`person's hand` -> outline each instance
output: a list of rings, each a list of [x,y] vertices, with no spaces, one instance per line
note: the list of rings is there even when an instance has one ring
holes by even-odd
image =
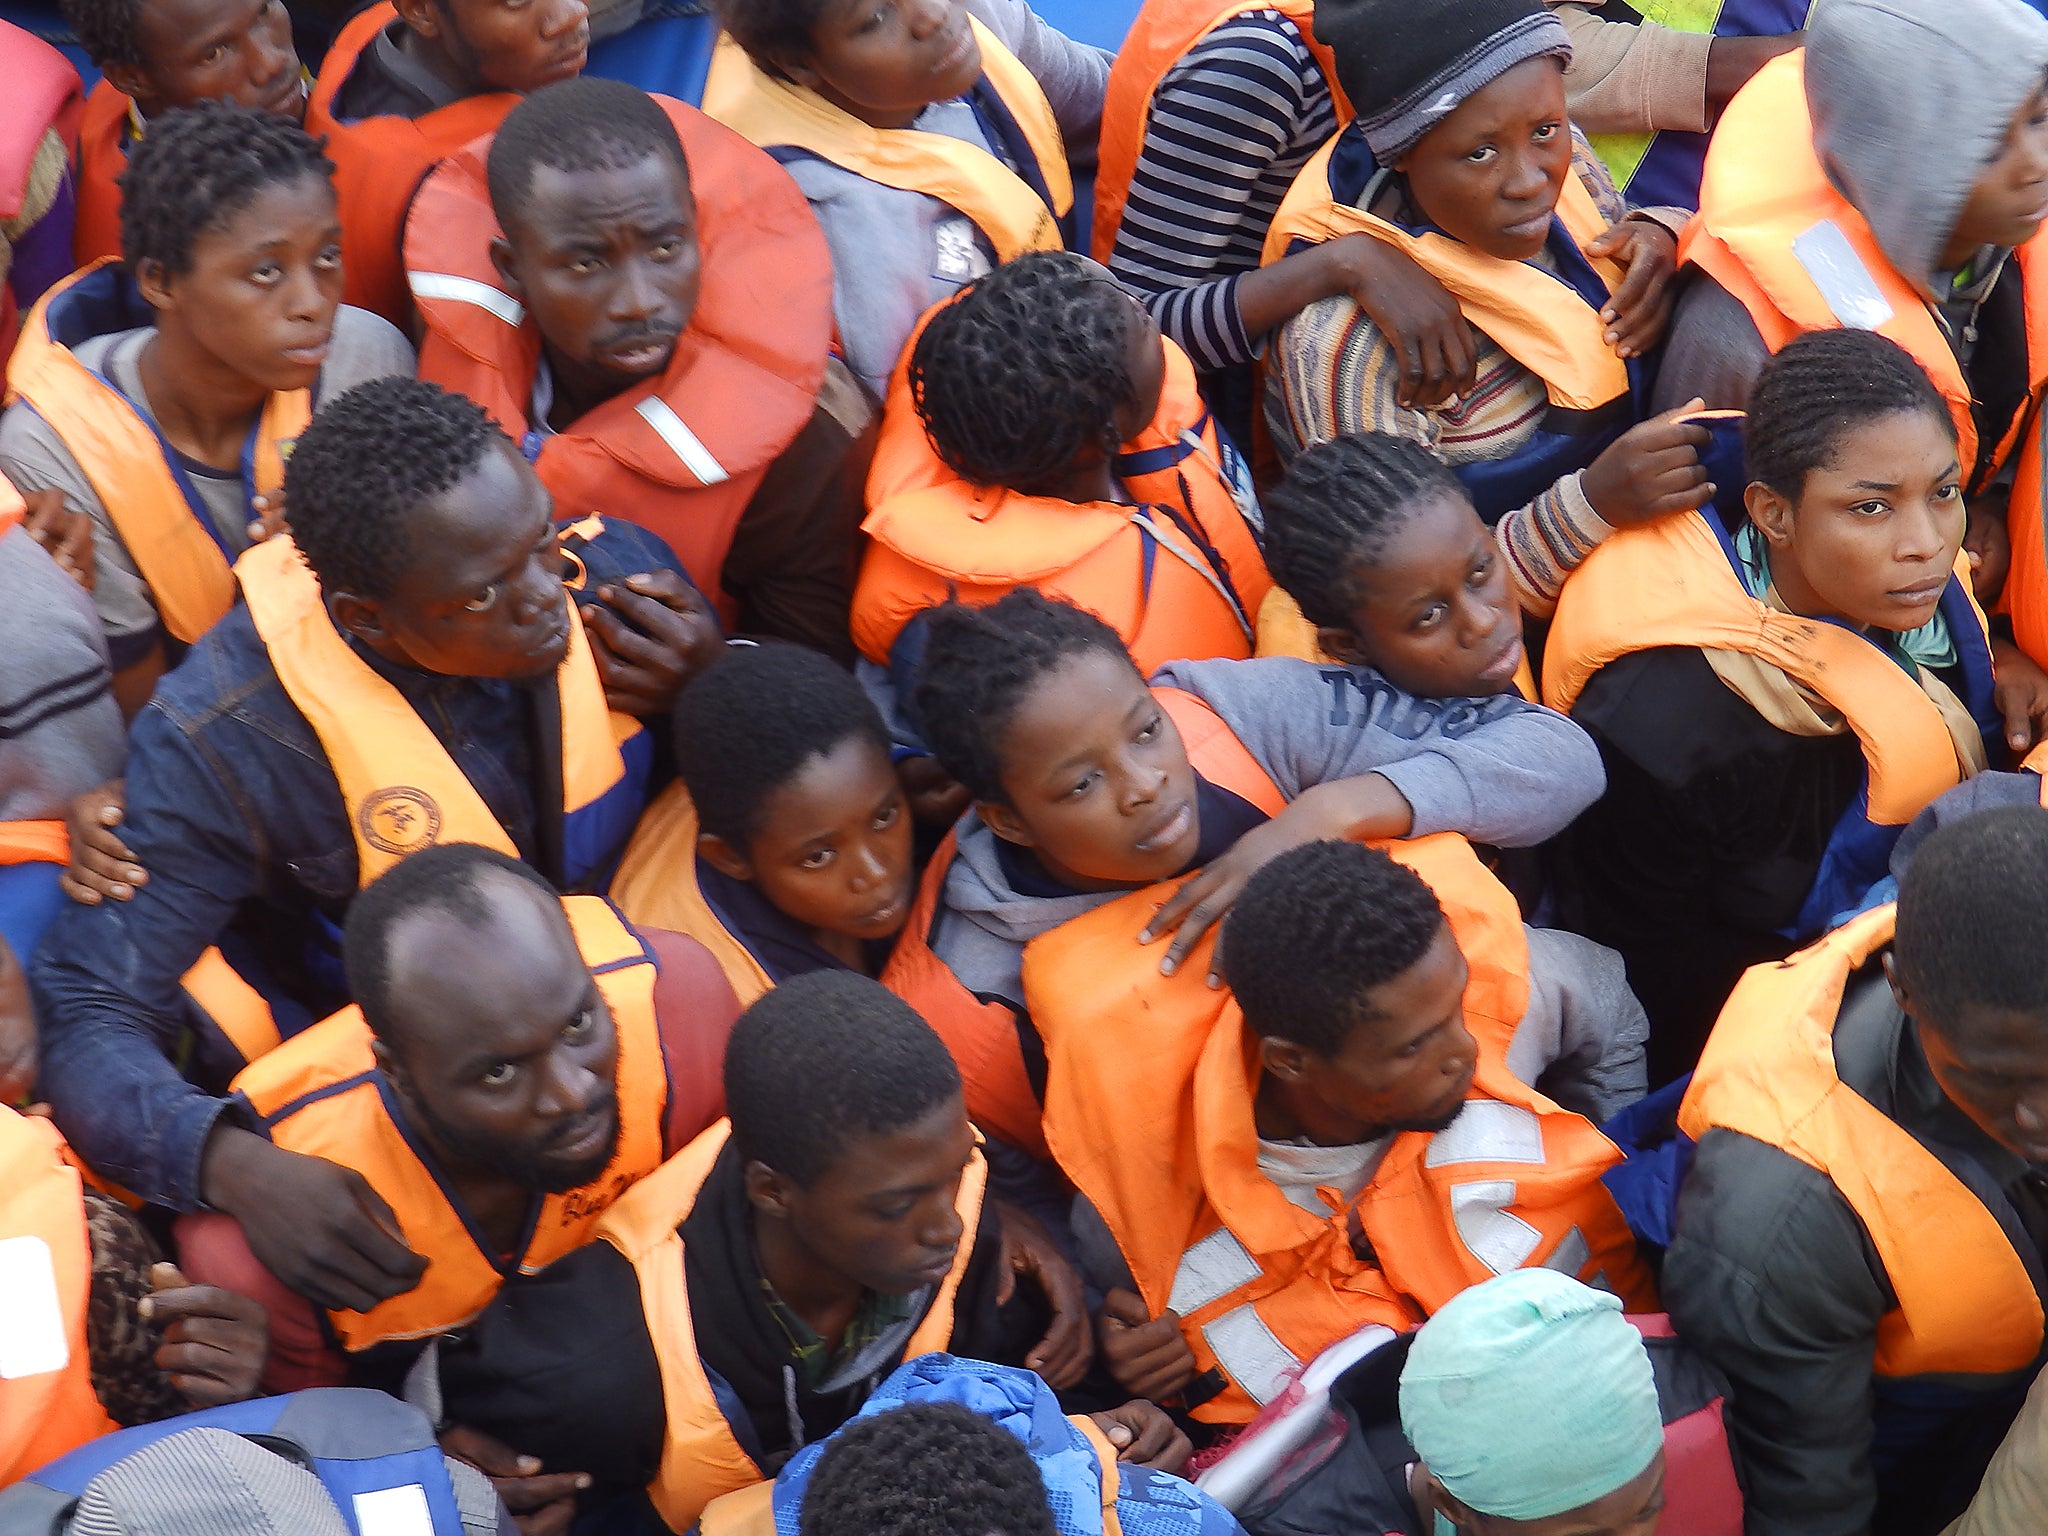
[[[574,1521],[576,1494],[591,1487],[590,1475],[578,1472],[542,1474],[540,1459],[517,1453],[488,1434],[465,1426],[451,1426],[438,1436],[442,1452],[477,1468],[491,1480],[523,1536],[565,1536]]]
[[[915,820],[921,825],[936,829],[949,828],[965,811],[971,802],[971,796],[965,786],[951,777],[935,758],[929,755],[916,755],[899,760],[895,770]]]
[[[2006,510],[1994,497],[1981,497],[1969,504],[1963,548],[1969,562],[1973,593],[1980,605],[1989,608],[1998,601],[2008,576],[2012,556]]]
[[[1196,1375],[1193,1353],[1180,1329],[1178,1314],[1169,1309],[1154,1318],[1149,1315],[1142,1297],[1127,1289],[1110,1289],[1097,1320],[1097,1342],[1105,1365],[1117,1385],[1135,1396],[1157,1402],[1181,1392]]]
[[[257,1396],[268,1353],[267,1313],[259,1302],[219,1287],[192,1284],[173,1263],[156,1263],[149,1272],[153,1293],[138,1303],[139,1317],[161,1330],[163,1341],[153,1359],[175,1389],[198,1409],[238,1402]]]
[[[722,653],[723,641],[716,620],[701,595],[672,570],[629,575],[622,583],[601,585],[594,590],[597,601],[579,605],[610,709],[643,718],[668,714],[686,683]]]
[[[252,1252],[284,1285],[326,1309],[364,1311],[382,1301],[414,1289],[426,1268],[426,1260],[410,1249],[390,1208],[358,1173],[322,1158],[287,1151],[252,1133],[227,1125],[217,1125],[207,1140],[201,1167],[201,1195],[206,1204],[236,1217]]]
[[[69,510],[61,491],[53,488],[21,492],[27,511],[22,525],[31,538],[49,554],[62,571],[90,593],[96,582],[96,560],[90,515]]]
[[[1993,703],[2002,716],[2007,743],[2016,756],[2026,754],[2032,747],[2048,738],[2048,673],[2011,642],[1994,637],[1990,643],[1995,681]]]
[[[1581,488],[1596,514],[1615,528],[1635,526],[1675,512],[1695,509],[1710,500],[1718,488],[1709,481],[1699,453],[1712,439],[1706,425],[1681,420],[1703,409],[1704,401],[1697,399],[1634,426],[1603,451],[1581,475]]]
[[[38,1057],[34,1009],[25,973],[10,945],[0,937],[0,1105],[14,1105],[26,1099],[33,1089]]]
[[[1622,360],[1640,357],[1655,347],[1663,338],[1674,308],[1677,240],[1667,228],[1642,219],[1627,219],[1608,228],[1585,248],[1587,256],[1614,260],[1623,270],[1624,278],[1600,313],[1605,339]]]
[[[1082,1281],[1070,1261],[1062,1254],[1041,1222],[1033,1215],[1006,1201],[995,1201],[1001,1244],[1001,1278],[997,1298],[998,1306],[1011,1300],[1019,1275],[1030,1275],[1051,1307],[1053,1316],[1046,1334],[1027,1355],[1023,1363],[1058,1391],[1073,1387],[1085,1375],[1093,1357]]]
[[[253,545],[287,529],[283,492],[279,491],[274,493],[258,493],[252,497],[252,508],[258,515],[246,525],[246,534]]]
[[[1321,259],[1334,265],[1334,290],[1348,294],[1384,336],[1401,365],[1396,399],[1404,408],[1429,409],[1470,392],[1476,381],[1478,342],[1456,299],[1429,273],[1403,251],[1368,234],[1354,233],[1320,245]]]
[[[1136,1399],[1112,1410],[1088,1415],[1117,1450],[1119,1461],[1137,1464],[1170,1474],[1178,1473],[1192,1453],[1192,1443],[1166,1412],[1150,1401]]]
[[[148,875],[116,831],[124,820],[125,782],[117,779],[79,795],[68,808],[66,822],[70,845],[70,862],[60,878],[60,888],[74,902],[96,906],[103,898],[130,901],[136,888],[147,883]]]

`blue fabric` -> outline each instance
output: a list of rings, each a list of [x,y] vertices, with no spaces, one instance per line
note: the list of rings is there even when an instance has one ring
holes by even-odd
[[[60,887],[61,866],[39,861],[0,867],[0,937],[24,967],[33,958],[46,928],[67,903]]]
[[[1619,1113],[1600,1128],[1623,1152],[1626,1160],[1606,1172],[1601,1179],[1638,1241],[1666,1249],[1674,1240],[1677,1199],[1694,1157],[1695,1142],[1677,1129],[1676,1114],[1692,1078],[1689,1073]]]
[[[621,34],[593,43],[589,52],[584,73],[621,81],[695,105],[700,105],[717,36],[717,25],[702,0],[651,0],[641,20]]]

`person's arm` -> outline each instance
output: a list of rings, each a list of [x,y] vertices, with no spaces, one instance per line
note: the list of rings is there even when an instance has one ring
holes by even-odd
[[[1664,129],[1699,132],[1707,129],[1712,118],[1707,83],[1714,42],[1712,34],[1683,32],[1653,24],[1600,20],[1597,5],[1548,0],[1572,39],[1573,56],[1565,74],[1568,104],[1574,122],[1590,133],[1644,133]]]
[[[1992,1461],[1975,1497],[1963,1515],[1942,1531],[1942,1536],[2034,1536],[2048,1529],[2048,1372],[2038,1376],[2020,1413]]]
[[[1642,1098],[1649,1088],[1645,1055],[1650,1023],[1629,985],[1620,954],[1571,932],[1524,926],[1529,948],[1529,1003],[1506,1054],[1507,1065],[1520,1080],[1598,1124]]]
[[[1745,410],[1754,383],[1772,354],[1744,305],[1705,272],[1688,268],[1683,277],[1651,397],[1651,407],[1660,413],[1697,397],[1713,410]]]
[[[722,1067],[726,1043],[741,1009],[723,972],[709,951],[694,938],[667,930],[638,929],[655,956],[658,967],[652,999],[669,1083],[669,1101],[664,1134],[664,1152],[671,1156],[724,1114]]]

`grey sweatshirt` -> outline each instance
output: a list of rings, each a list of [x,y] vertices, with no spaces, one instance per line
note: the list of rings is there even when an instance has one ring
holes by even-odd
[[[124,725],[111,693],[107,646],[90,598],[21,527],[0,536],[0,655],[7,657],[0,702],[0,821],[62,819],[74,796],[120,775],[125,756]]]

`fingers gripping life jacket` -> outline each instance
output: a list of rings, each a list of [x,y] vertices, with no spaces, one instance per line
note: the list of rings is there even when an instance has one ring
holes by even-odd
[[[47,292],[32,309],[8,369],[8,400],[25,403],[59,435],[100,501],[145,581],[167,634],[184,645],[195,642],[234,606],[233,548],[223,539],[197,487],[160,430],[105,374],[81,364],[74,349],[94,337],[154,324],[154,316],[119,263],[107,261],[79,272]],[[242,450],[241,473],[246,497],[273,494],[282,488],[286,456],[311,415],[311,393],[304,389],[271,393]]]
[[[1997,1218],[1930,1150],[1839,1079],[1833,1041],[1847,979],[1892,941],[1896,908],[1890,904],[1867,912],[1786,961],[1752,967],[1742,976],[1721,1012],[1680,1108],[1679,1128],[1696,1140],[1715,1128],[1736,1131],[1769,1144],[1828,1176],[1865,1225],[1898,1305],[1879,1322],[1874,1367],[1879,1377],[2005,1373],[2029,1366],[2042,1348],[2043,1310],[2031,1278]]]
[[[7,90],[0,94],[0,227],[20,219],[33,203],[49,209],[57,193],[49,187],[47,164],[43,178],[35,174],[49,132],[55,130],[68,156],[76,150],[82,110],[81,87],[77,71],[62,54],[33,34],[0,20],[0,51],[5,53],[8,75]],[[19,315],[12,287],[0,281],[0,361],[8,356],[17,334]],[[0,237],[0,251],[6,250],[6,237]]]
[[[1153,98],[1186,55],[1220,26],[1255,12],[1275,11],[1294,24],[1319,67],[1335,103],[1340,127],[1349,122],[1353,114],[1337,82],[1333,54],[1312,34],[1314,0],[1147,0],[1118,50],[1110,73],[1102,118],[1091,238],[1093,258],[1107,265],[1114,250],[1132,180],[1143,149]]]
[[[331,1324],[344,1347],[356,1351],[387,1340],[421,1337],[464,1324],[484,1308],[510,1274],[536,1272],[589,1240],[599,1217],[630,1185],[662,1162],[668,1074],[653,999],[656,963],[644,941],[602,897],[569,897],[562,901],[580,951],[606,1001],[617,1039],[618,1140],[612,1159],[597,1177],[576,1189],[538,1199],[519,1251],[501,1256],[475,1227],[437,1173],[397,1108],[392,1088],[374,1063],[369,1028],[353,1005],[302,1032],[237,1075],[231,1091],[251,1108],[274,1144],[291,1152],[326,1158],[361,1173],[393,1211],[407,1246],[431,1262],[418,1286],[362,1312],[329,1312]]]
[[[704,111],[779,159],[817,157],[881,185],[931,196],[974,221],[1003,263],[1027,251],[1062,249],[1066,240],[1060,223],[1072,212],[1073,190],[1060,128],[1043,90],[1027,68],[984,25],[969,16],[981,53],[983,76],[969,95],[985,131],[998,142],[1009,164],[976,145],[941,134],[908,128],[876,129],[810,92],[762,72],[728,36],[721,38],[704,92]]]
[[[769,974],[738,934],[729,930],[703,894],[696,875],[699,822],[686,786],[678,780],[660,794],[641,817],[608,892],[629,920],[646,927],[684,934],[704,945],[716,959],[742,1010],[774,986]]]
[[[132,100],[103,77],[88,94],[79,126],[74,189],[76,211],[73,238],[74,263],[81,268],[122,254],[120,223],[121,194],[118,179],[125,169],[134,109]]]
[[[403,265],[422,324],[419,374],[480,403],[521,448],[553,495],[559,518],[598,513],[638,523],[662,537],[729,626],[738,619],[719,579],[735,528],[766,471],[812,417],[832,340],[832,268],[829,249],[798,187],[768,156],[691,106],[656,96],[677,131],[691,171],[701,275],[696,305],[665,372],[608,400],[558,434],[528,419],[543,346],[539,328],[505,286],[489,252],[499,233],[484,175],[492,134],[472,141],[427,175],[406,221]]]
[[[1296,1206],[1257,1168],[1257,1054],[1234,1001],[1205,985],[1213,934],[1168,978],[1132,936],[1161,902],[1161,888],[1131,894],[1039,937],[1025,953],[1025,995],[1049,1054],[1045,1137],[1060,1166],[1107,1223],[1150,1311],[1175,1310],[1199,1372],[1187,1400],[1197,1419],[1242,1424],[1279,1392],[1293,1368],[1369,1324],[1412,1329],[1466,1287],[1515,1268],[1539,1264],[1618,1292],[1636,1310],[1655,1310],[1654,1292],[1625,1223],[1599,1178],[1622,1154],[1588,1122],[1518,1081],[1504,1057],[1528,1004],[1528,949],[1516,902],[1455,834],[1387,845],[1434,889],[1470,968],[1464,1022],[1479,1044],[1477,1072],[1463,1112],[1445,1131],[1395,1135],[1372,1180],[1351,1207],[1316,1217]]]
[[[689,1531],[711,1500],[763,1482],[765,1473],[745,1451],[726,1418],[699,1357],[686,1280],[682,1227],[731,1132],[723,1119],[627,1192],[598,1222],[596,1237],[611,1244],[634,1266],[647,1330],[655,1344],[663,1391],[665,1427],[659,1472],[647,1491],[654,1508],[673,1532]],[[986,1181],[986,1164],[977,1148],[962,1175],[955,1202],[963,1231],[954,1262],[904,1349],[906,1359],[949,1347],[956,1296],[972,1255]]]

